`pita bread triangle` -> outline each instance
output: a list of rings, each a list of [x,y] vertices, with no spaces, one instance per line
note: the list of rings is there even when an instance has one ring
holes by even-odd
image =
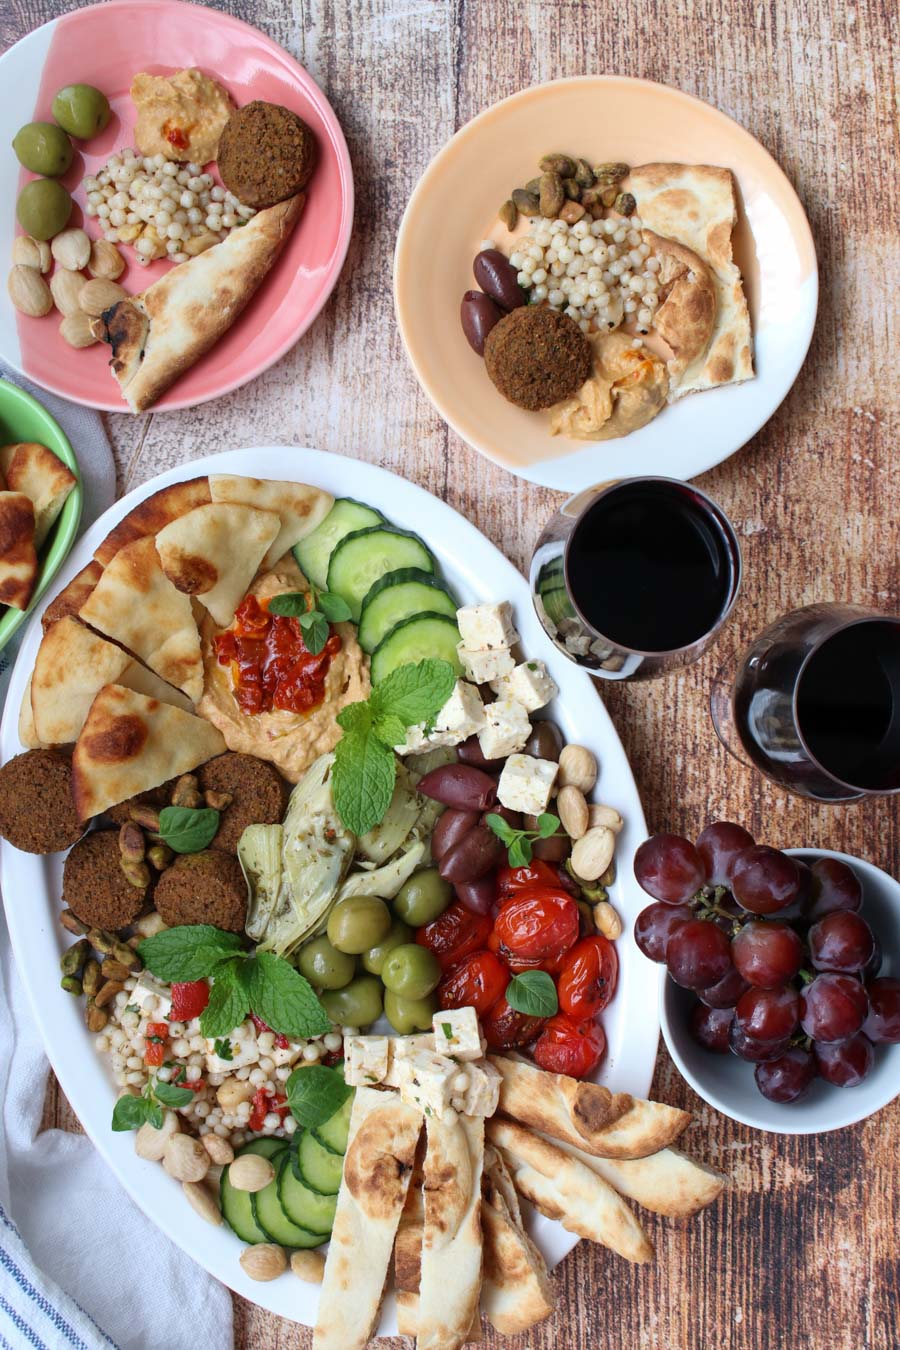
[[[226,750],[223,736],[204,719],[113,683],[100,690],[92,704],[73,753],[72,793],[79,818],[85,820],[116,804],[189,771]]]
[[[35,519],[33,503],[26,494],[14,491],[0,491],[0,603],[22,610],[27,608],[34,590],[38,573],[38,565],[34,539]]]
[[[35,518],[35,548],[40,549],[68,496],[78,482],[77,478],[52,450],[40,443],[18,443],[0,447],[0,464],[9,489],[26,494],[33,502]]]
[[[194,509],[164,527],[156,537],[156,546],[163,570],[180,592],[197,595],[218,626],[224,628],[231,624],[237,607],[249,588],[267,550],[282,528],[278,514],[234,502],[214,502]]]
[[[192,609],[190,597],[178,591],[163,571],[152,536],[147,536],[123,547],[108,565],[80,611],[81,619],[125,647],[167,682],[184,691],[196,703],[202,694],[203,670],[199,633]]]
[[[234,475],[212,474],[209,479],[210,492],[214,502],[240,502],[260,509],[277,513],[281,522],[281,529],[270,545],[260,565],[267,571],[297,543],[313,531],[326,518],[334,503],[333,496],[319,488],[300,483],[278,480],[264,480]]]

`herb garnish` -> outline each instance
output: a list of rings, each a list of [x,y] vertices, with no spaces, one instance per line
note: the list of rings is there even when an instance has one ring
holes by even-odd
[[[176,852],[181,854],[197,852],[207,847],[215,836],[219,827],[220,811],[208,807],[198,808],[167,806],[160,811],[159,833],[164,842]]]
[[[311,1065],[294,1070],[286,1082],[285,1090],[291,1111],[298,1123],[308,1128],[313,1128],[323,1123],[337,1112],[352,1092],[341,1075],[332,1068],[322,1065]]]
[[[191,1089],[181,1088],[154,1078],[145,1085],[141,1096],[124,1095],[117,1100],[112,1117],[112,1128],[116,1133],[140,1128],[146,1122],[161,1130],[164,1120],[162,1107],[178,1108],[186,1105],[194,1098]]]
[[[352,619],[351,612],[346,601],[337,594],[319,590],[311,583],[309,592],[287,592],[273,597],[268,604],[269,612],[278,615],[297,618],[302,632],[305,646],[311,655],[318,655],[323,649],[328,639],[329,624]]]
[[[505,992],[506,1002],[515,1010],[526,1015],[545,1018],[555,1015],[558,1010],[558,999],[556,987],[552,978],[547,972],[536,970],[528,970],[514,976],[509,983]]]
[[[233,1050],[231,1041],[225,1037],[215,1039],[214,1046],[214,1053],[220,1058],[229,1062],[233,1060]]]
[[[538,828],[532,831],[513,829],[502,817],[495,813],[490,813],[485,818],[488,825],[495,835],[506,845],[509,865],[513,867],[527,866],[532,860],[533,852],[532,844],[534,840],[543,840],[554,836],[560,828],[560,821],[556,815],[549,813],[538,815]]]

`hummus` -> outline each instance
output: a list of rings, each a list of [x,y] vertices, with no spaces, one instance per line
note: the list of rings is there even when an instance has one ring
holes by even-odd
[[[368,661],[357,642],[355,625],[341,622],[334,627],[341,639],[341,649],[333,656],[325,679],[325,700],[305,715],[277,709],[250,715],[243,712],[234,697],[231,669],[218,663],[213,640],[220,630],[208,614],[200,624],[204,667],[204,690],[197,711],[221,731],[229,749],[273,762],[287,780],[295,783],[318,756],[333,749],[342,733],[335,716],[347,704],[366,699],[370,691]],[[249,592],[262,601],[282,592],[306,589],[306,581],[289,556],[282,560],[277,569],[258,578]]]
[[[164,76],[139,73],[134,76],[131,87],[131,96],[137,111],[134,139],[142,155],[149,156],[161,154],[168,160],[198,163],[201,167],[216,158],[220,136],[235,107],[226,89],[197,69],[184,69],[171,76]]]
[[[650,422],[665,405],[668,389],[668,375],[664,363],[646,347],[635,348],[633,336],[619,330],[608,333],[598,333],[588,336],[593,352],[594,372],[573,397],[556,404],[550,410],[550,433],[580,439],[603,440],[622,437]]]

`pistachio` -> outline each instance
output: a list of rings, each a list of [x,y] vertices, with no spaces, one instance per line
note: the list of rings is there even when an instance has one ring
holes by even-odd
[[[540,175],[528,181],[525,185],[525,191],[529,192],[538,197],[540,193],[540,186],[541,180]]]
[[[222,1165],[227,1165],[234,1161],[234,1149],[228,1140],[211,1132],[201,1136],[201,1142],[209,1155],[213,1164]]]
[[[69,932],[75,935],[80,936],[87,934],[89,931],[89,926],[79,919],[71,909],[64,909],[60,914],[59,918],[62,926]]]
[[[322,1252],[314,1250],[298,1250],[292,1253],[290,1264],[292,1272],[299,1278],[305,1282],[322,1284],[324,1278],[325,1258]]]
[[[113,1000],[117,994],[124,990],[124,982],[120,980],[108,979],[101,986],[94,997],[94,1002],[97,1008],[103,1008]]]
[[[606,890],[613,885],[616,879],[616,865],[614,859],[598,880],[598,885]]]
[[[567,199],[573,201],[579,201],[581,194],[581,188],[574,177],[563,178],[563,188]]]
[[[519,212],[515,203],[511,198],[503,203],[498,213],[499,218],[510,232],[514,231],[517,225]]]
[[[635,213],[637,206],[635,197],[631,193],[623,192],[616,197],[614,204],[615,210],[620,214],[626,218],[631,216]]]
[[[166,1142],[162,1159],[164,1169],[178,1181],[200,1182],[206,1177],[210,1164],[210,1158],[198,1139],[186,1134],[179,1133],[171,1136]]]
[[[158,809],[146,803],[135,803],[129,809],[130,819],[145,829],[158,834],[160,822]]]
[[[111,952],[106,953],[128,968],[131,973],[140,972],[143,968],[143,963],[140,956],[129,943],[115,942]]]
[[[100,965],[95,959],[91,958],[86,962],[82,972],[82,981],[84,992],[89,998],[93,998],[99,988],[101,979],[101,970]]]
[[[220,242],[218,236],[210,232],[201,235],[192,237],[184,242],[184,251],[192,256],[196,256],[205,251],[209,248]]]
[[[78,303],[82,311],[92,317],[98,317],[128,295],[124,288],[111,280],[103,278],[96,278],[82,284],[78,298]]]
[[[49,287],[39,272],[31,266],[18,264],[12,267],[8,277],[8,294],[14,306],[18,311],[31,317],[40,317],[46,315],[53,306],[53,298]]]
[[[53,257],[60,266],[70,271],[80,271],[87,267],[91,254],[91,240],[84,230],[76,227],[64,230],[55,236],[51,243],[51,252]]]
[[[233,794],[226,792],[219,792],[212,790],[207,790],[204,794],[204,799],[207,806],[216,810],[223,811],[227,809],[233,802]]]
[[[194,1182],[182,1182],[182,1189],[185,1196],[193,1208],[204,1220],[213,1225],[222,1225],[222,1214],[214,1194],[207,1185]]]
[[[197,777],[192,774],[183,774],[176,782],[172,794],[171,801],[173,806],[193,808],[198,807],[202,800],[200,795]]]
[[[601,204],[606,208],[610,209],[614,206],[618,196],[618,191],[617,186],[614,185],[605,187],[601,190],[600,197]]]
[[[574,224],[585,215],[585,207],[578,202],[569,200],[562,208],[559,214],[561,219],[570,224]]]
[[[572,158],[564,154],[555,153],[544,156],[538,163],[543,173],[552,172],[561,177],[572,177],[576,170],[576,163]]]
[[[580,199],[582,203],[587,209],[599,202],[602,190],[600,186],[594,186],[583,191]]]
[[[83,989],[82,983],[78,976],[73,974],[63,975],[60,981],[60,987],[66,992],[76,996],[81,996]]]
[[[511,200],[521,214],[530,217],[540,214],[540,202],[537,195],[526,190],[517,188],[511,193]]]
[[[96,1034],[104,1030],[109,1020],[109,1014],[105,1008],[96,1006],[93,999],[88,998],[85,1011],[85,1020],[87,1028],[91,1033]]]
[[[90,257],[86,268],[92,277],[115,281],[122,273],[125,267],[125,261],[114,244],[106,240],[101,239],[92,242]]]
[[[590,882],[596,881],[603,875],[612,859],[615,847],[615,835],[608,828],[601,826],[589,830],[574,844],[571,855],[572,865],[577,876]]]
[[[81,349],[92,345],[98,340],[91,328],[91,322],[88,316],[79,311],[66,316],[62,321],[59,331],[64,340],[73,347]]]
[[[546,172],[541,177],[539,202],[541,215],[546,218],[555,218],[564,205],[566,198],[561,177],[557,172]]]
[[[603,901],[594,906],[593,913],[594,922],[598,932],[612,942],[622,935],[623,927],[621,918],[612,905],[607,901]]]
[[[589,818],[588,806],[584,795],[580,788],[570,784],[565,786],[559,791],[556,805],[559,818],[564,830],[574,840],[580,839],[587,831]]]
[[[67,975],[74,975],[80,971],[88,958],[92,955],[92,950],[89,942],[82,938],[63,953],[59,963],[62,974]]]
[[[147,853],[147,860],[155,870],[162,871],[170,865],[174,857],[174,851],[164,843],[160,842],[151,846]],[[165,927],[164,921],[160,920],[164,929]]]
[[[270,1161],[260,1155],[246,1153],[240,1156],[230,1165],[228,1177],[230,1184],[235,1190],[255,1193],[264,1189],[275,1178],[275,1170]]]
[[[629,165],[619,162],[607,162],[594,167],[593,171],[595,178],[610,181],[618,181],[626,177],[629,172]]]
[[[575,744],[568,744],[560,752],[558,785],[560,789],[568,785],[576,786],[586,795],[592,790],[597,781],[598,767],[596,758],[588,748]]]
[[[149,1122],[145,1122],[137,1131],[134,1142],[135,1153],[141,1158],[151,1161],[161,1161],[169,1139],[180,1132],[180,1121],[175,1111],[164,1110],[162,1126],[158,1129]]]
[[[595,927],[593,910],[590,904],[584,900],[576,900],[576,906],[580,914],[585,932],[589,934],[595,932]]]
[[[17,236],[13,241],[12,252],[12,264],[27,266],[37,270],[42,274],[49,272],[51,265],[51,255],[49,242],[36,240],[29,235]]]
[[[101,973],[103,977],[109,980],[119,981],[123,983],[129,978],[131,972],[129,967],[111,957],[106,957],[101,965]]]
[[[575,169],[574,178],[578,185],[583,188],[589,188],[593,186],[595,180],[595,176],[593,171],[586,160],[580,158],[575,161]]]
[[[103,954],[112,954],[118,940],[114,935],[109,933],[104,930],[94,928],[89,931],[87,936],[94,950]]]
[[[134,862],[120,856],[121,870],[130,884],[139,889],[146,889],[150,884],[151,876],[149,867],[145,861]]]
[[[148,938],[166,930],[168,926],[157,911],[152,911],[137,920],[134,926],[141,939]]]
[[[260,1243],[245,1248],[239,1259],[242,1267],[248,1276],[257,1281],[269,1281],[279,1277],[287,1268],[287,1259],[281,1247],[271,1243]]]
[[[146,843],[143,832],[134,821],[125,821],[120,828],[118,839],[121,857],[127,861],[138,862],[143,861],[146,851]]]

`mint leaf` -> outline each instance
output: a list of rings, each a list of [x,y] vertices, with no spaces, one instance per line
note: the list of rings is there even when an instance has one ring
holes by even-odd
[[[456,673],[447,661],[429,658],[416,663],[409,663],[394,670],[374,688],[369,701],[375,716],[390,713],[401,719],[406,726],[427,721],[435,716],[449,699],[456,682]]]
[[[391,747],[401,745],[405,742],[407,728],[402,719],[392,713],[376,714],[373,726],[374,734],[386,745]]]
[[[318,610],[313,610],[307,614],[301,616],[299,622],[303,635],[305,645],[309,653],[313,655],[319,654],[324,648],[329,636],[329,628],[327,620]]]
[[[248,989],[251,1009],[275,1032],[296,1038],[308,1038],[327,1033],[331,1028],[331,1022],[308,981],[286,961],[268,952],[258,952],[255,958],[248,961],[242,974]]]
[[[371,729],[373,722],[373,714],[368,702],[361,701],[349,704],[338,713],[335,719],[345,733],[351,733],[359,731],[365,732]]]
[[[220,963],[240,953],[242,949],[242,939],[240,935],[218,929],[210,925],[184,925],[168,929],[142,941],[137,948],[146,968],[156,977],[166,982],[192,982],[212,975]]]
[[[340,596],[334,593],[324,592],[319,595],[317,606],[328,621],[333,623],[351,620],[352,616],[350,608],[346,601]]]
[[[333,801],[343,824],[356,835],[363,835],[383,820],[392,799],[396,774],[396,759],[392,750],[381,741],[370,726],[367,730],[359,729],[346,733],[336,747],[332,783]]]
[[[537,834],[540,839],[547,839],[554,835],[561,825],[559,819],[556,815],[549,813],[543,813],[538,818],[538,827]]]
[[[173,1084],[156,1080],[153,1087],[153,1093],[157,1101],[170,1108],[178,1108],[186,1105],[194,1099],[195,1093],[190,1089],[178,1087]]]
[[[515,867],[527,866],[532,860],[533,852],[530,839],[524,834],[520,832],[516,832],[508,848],[508,861],[510,866]]]
[[[211,988],[209,1001],[200,1018],[201,1034],[210,1039],[231,1033],[245,1018],[251,1007],[247,989],[240,977],[239,964],[235,961],[219,968]]]
[[[219,827],[220,812],[212,808],[194,808],[170,806],[163,808],[160,813],[159,833],[166,844],[178,853],[195,853],[207,847],[214,837]]]
[[[512,844],[518,832],[513,829],[504,818],[493,812],[486,815],[485,821],[494,834],[505,844],[509,845]]]
[[[322,1124],[338,1111],[352,1093],[352,1089],[346,1085],[342,1076],[333,1069],[321,1064],[297,1069],[288,1078],[285,1090],[291,1111],[296,1120],[305,1127],[312,1128]]]
[[[555,984],[548,973],[538,970],[529,970],[517,975],[509,982],[505,995],[507,1001],[514,1010],[529,1016],[545,1018],[555,1015],[558,1010],[558,998]]]
[[[215,1039],[214,1046],[214,1053],[221,1059],[228,1061],[233,1061],[233,1049],[231,1041],[225,1037]]]
[[[122,1132],[138,1129],[145,1123],[152,1123],[159,1130],[163,1123],[163,1114],[161,1108],[147,1098],[124,1095],[116,1101],[112,1117],[112,1131]]]
[[[272,597],[269,601],[268,606],[269,612],[280,616],[291,617],[299,617],[305,615],[309,609],[307,592],[287,592]]]

